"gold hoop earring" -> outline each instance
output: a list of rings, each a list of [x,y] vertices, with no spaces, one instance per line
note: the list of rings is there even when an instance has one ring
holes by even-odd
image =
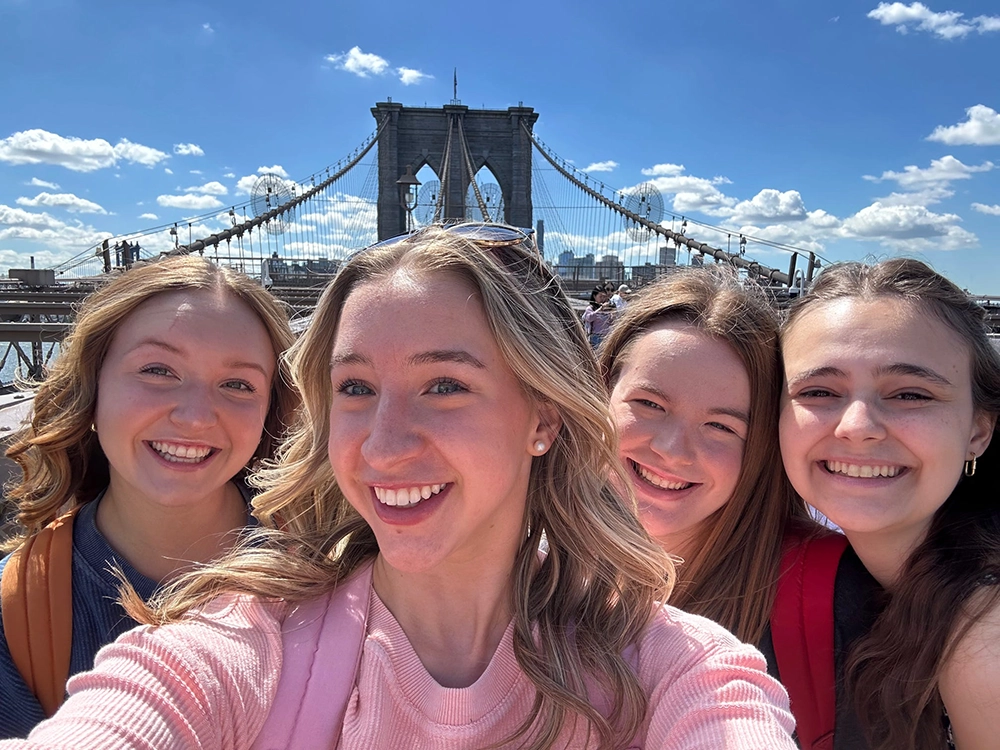
[[[974,453],[971,460],[965,461],[964,468],[964,475],[967,477],[971,477],[975,475],[976,469],[976,457]]]

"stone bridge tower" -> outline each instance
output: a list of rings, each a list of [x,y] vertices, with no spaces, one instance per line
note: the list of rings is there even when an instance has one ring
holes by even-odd
[[[409,165],[414,175],[426,164],[432,168],[445,188],[443,218],[460,219],[465,216],[467,194],[470,182],[456,123],[461,120],[474,174],[485,165],[495,176],[503,195],[506,223],[520,227],[532,227],[531,176],[531,142],[522,125],[530,132],[538,116],[531,107],[511,107],[506,110],[475,110],[455,102],[440,108],[405,107],[396,102],[380,102],[371,111],[377,122],[388,116],[388,121],[378,138],[378,239],[382,240],[406,232],[406,213],[401,205],[397,180],[403,176]],[[441,174],[450,126],[452,131],[450,161],[447,176]]]

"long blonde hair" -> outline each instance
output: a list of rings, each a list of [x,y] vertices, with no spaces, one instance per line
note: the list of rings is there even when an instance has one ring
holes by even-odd
[[[743,287],[727,269],[704,268],[677,271],[641,291],[631,302],[600,349],[599,357],[609,389],[615,384],[638,339],[653,326],[664,321],[682,321],[730,347],[742,363],[750,383],[750,420],[738,479],[731,498],[699,527],[691,556],[680,569],[671,604],[714,620],[747,642],[759,642],[769,621],[779,569],[782,540],[789,525],[810,525],[802,503],[797,500],[784,475],[780,458],[777,427],[781,378],[777,314],[762,294]]]
[[[167,622],[225,590],[301,601],[321,595],[379,552],[373,532],[347,502],[336,483],[327,457],[332,391],[328,369],[340,313],[352,290],[402,269],[421,274],[451,273],[466,279],[477,291],[489,325],[503,356],[530,398],[553,407],[563,423],[550,451],[532,462],[522,541],[511,575],[515,654],[522,669],[538,690],[532,713],[509,741],[526,737],[525,748],[550,748],[562,730],[581,716],[600,737],[602,747],[624,747],[644,721],[648,700],[621,652],[638,641],[660,601],[668,595],[674,575],[669,559],[640,526],[628,501],[612,491],[608,474],[620,471],[605,394],[591,350],[575,314],[553,276],[532,249],[520,245],[486,248],[439,227],[431,227],[404,241],[363,251],[350,259],[321,298],[309,329],[291,351],[291,373],[302,394],[305,408],[280,453],[280,461],[261,472],[258,481],[266,490],[254,500],[255,512],[265,525],[279,526],[281,531],[262,531],[254,541],[216,565],[180,579],[163,597],[157,611],[135,612],[144,622]],[[613,696],[611,716],[606,720],[587,701],[586,678],[593,677]],[[548,555],[539,563],[539,544],[544,534]]]
[[[13,437],[6,453],[22,469],[19,478],[6,491],[7,500],[15,505],[20,534],[3,545],[10,550],[55,518],[64,505],[90,502],[109,483],[109,466],[96,434],[92,431],[100,370],[114,336],[125,320],[143,303],[162,293],[199,289],[220,290],[243,302],[256,314],[264,326],[277,357],[295,341],[284,309],[269,293],[248,277],[199,257],[181,256],[138,265],[88,296],[78,310],[72,330],[62,344],[60,353],[34,397],[32,423]],[[256,457],[264,459],[273,457],[276,447],[298,404],[298,398],[281,363],[272,382],[269,407]]]

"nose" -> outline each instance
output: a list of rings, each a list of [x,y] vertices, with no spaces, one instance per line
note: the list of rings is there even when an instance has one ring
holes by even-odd
[[[694,463],[696,452],[693,439],[689,429],[682,421],[668,415],[659,425],[650,442],[651,449],[661,456],[679,464],[688,465]]]
[[[838,421],[835,431],[836,437],[855,441],[885,438],[885,428],[878,409],[868,398],[854,398],[847,403]]]
[[[423,442],[417,428],[418,420],[413,407],[403,398],[383,393],[371,414],[371,421],[361,448],[362,459],[375,470],[384,471],[398,468],[399,464],[418,455],[422,448]]]
[[[216,399],[218,395],[212,385],[199,383],[187,383],[178,392],[178,398],[170,415],[171,422],[183,429],[191,431],[197,431],[206,429],[216,424],[218,417]]]

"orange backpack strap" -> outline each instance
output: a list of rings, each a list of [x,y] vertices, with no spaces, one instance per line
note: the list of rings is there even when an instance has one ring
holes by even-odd
[[[836,715],[836,679],[834,649],[834,588],[839,561],[848,544],[846,538],[838,533],[825,536],[798,540],[786,547],[781,563],[781,571],[771,618],[772,639],[780,677],[789,695],[793,714],[796,720],[796,732],[802,750],[832,750]]]
[[[4,569],[0,586],[4,632],[14,664],[48,716],[52,716],[63,702],[69,673],[72,639],[72,583],[73,517],[81,506],[78,505],[24,542],[12,555]]]

